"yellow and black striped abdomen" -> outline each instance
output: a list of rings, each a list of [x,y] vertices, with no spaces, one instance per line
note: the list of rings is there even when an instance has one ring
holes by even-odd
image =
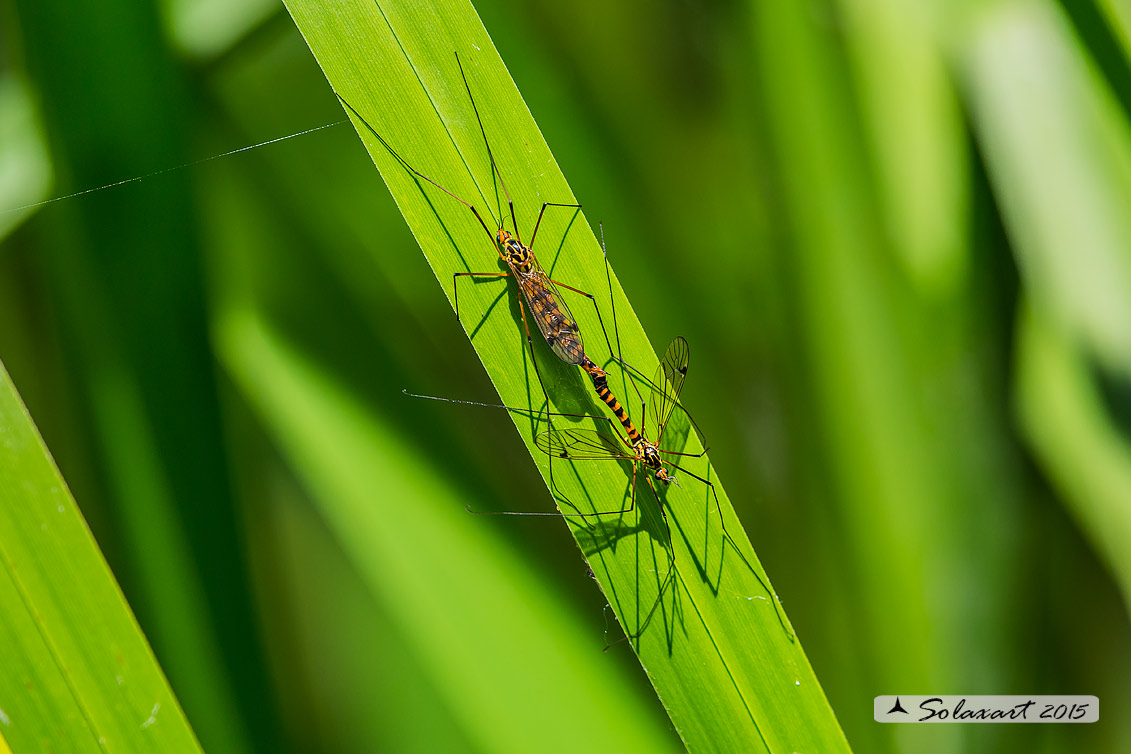
[[[631,442],[635,443],[639,438],[639,434],[626,411],[608,387],[603,377],[593,381],[598,396],[610,409],[623,426]]]

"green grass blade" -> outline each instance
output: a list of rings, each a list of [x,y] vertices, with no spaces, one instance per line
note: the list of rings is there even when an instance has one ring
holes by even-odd
[[[514,200],[520,234],[527,240],[542,202],[573,203],[574,197],[471,5],[453,0],[426,7],[344,0],[317,3],[294,0],[287,6],[331,83],[416,168],[497,218],[502,211],[500,190],[493,185],[490,163],[452,52],[459,51],[498,163]],[[713,470],[704,459],[687,464],[694,473],[716,481],[729,531],[739,540],[743,558],[723,538],[705,487],[691,479],[665,493],[678,567],[675,584],[634,648],[688,748],[707,751],[845,751],[848,746],[800,647],[765,585],[766,581]],[[589,529],[570,521],[574,534],[621,622],[634,632],[645,619],[668,564],[664,526],[642,480],[639,511]],[[358,124],[366,145],[449,298],[455,271],[497,271],[497,256],[483,229],[468,210],[441,192],[416,181]],[[466,329],[504,403],[522,407],[541,406],[542,394],[528,358],[513,296],[498,282],[461,286],[460,309]],[[605,276],[600,249],[583,215],[550,209],[540,229],[536,248],[550,276],[604,298]],[[554,473],[568,496],[584,510],[620,508],[630,485],[626,470],[610,463],[579,463],[567,468],[559,460]],[[581,372],[558,361],[538,342],[539,367],[555,410],[604,415]],[[658,362],[648,339],[614,279],[620,336],[626,359],[648,373]],[[595,360],[604,362],[607,352],[592,307],[581,298],[569,300]],[[535,422],[515,420],[544,477],[549,459],[534,448]],[[668,431],[686,438],[686,453],[700,450],[695,436],[683,426]],[[634,403],[619,376],[613,381],[627,403]]]
[[[10,208],[23,207],[46,199],[51,181],[51,168],[45,145],[35,125],[30,98],[24,82],[13,74],[0,75],[0,205],[5,211],[0,212],[0,242],[34,211],[30,208],[14,211]]]
[[[1020,361],[1017,402],[1028,442],[1064,496],[1067,508],[1112,570],[1126,599],[1131,593],[1131,559],[1124,544],[1131,529],[1126,503],[1126,442],[1117,435],[1118,425],[1101,410],[1095,375],[1125,382],[1131,374],[1131,217],[1126,210],[1131,201],[1131,135],[1127,118],[1105,79],[1089,66],[1068,19],[1054,3],[998,3],[974,15],[962,47],[973,120],[1028,295],[1019,323]],[[1070,448],[1064,447],[1063,437],[1075,438]],[[1086,366],[1094,372],[1088,377],[1080,372]]]
[[[1131,140],[1127,118],[1106,81],[1090,65],[1068,19],[1055,3],[995,2],[972,13],[960,47],[972,120],[1018,261],[1019,270],[1032,296],[1032,306],[1051,315],[1058,326],[1066,329],[1106,367],[1131,375],[1131,298],[1127,294],[1131,287],[1131,216],[1125,210],[1131,200]]]
[[[1131,508],[1126,503],[1131,497],[1131,454],[1126,441],[1105,412],[1103,397],[1095,386],[1094,377],[1069,338],[1031,307],[1027,307],[1020,318],[1016,407],[1032,447],[1065,500],[1066,507],[1093,542],[1097,553],[1112,571],[1127,606],[1131,604],[1131,554],[1125,544],[1131,539]],[[1068,446],[1057,441],[1067,435],[1075,439]]]
[[[190,171],[175,170],[149,181],[95,193],[50,207],[31,234],[55,239],[33,254],[42,275],[70,386],[84,415],[75,425],[92,432],[85,449],[101,468],[94,482],[120,525],[121,568],[133,567],[129,584],[135,608],[205,746],[235,752],[252,745],[264,750],[277,750],[279,727],[257,641],[258,631],[224,446],[213,359],[207,344],[206,298],[193,212]],[[108,0],[97,7],[39,1],[16,3],[28,71],[37,82],[36,103],[50,140],[60,193],[80,191],[186,163],[193,100],[175,58],[165,46],[156,6],[131,0]],[[107,105],[125,97],[129,106]]]
[[[5,370],[0,365],[0,559],[3,565],[0,586],[0,645],[4,648],[0,671],[0,751],[7,744],[15,752],[49,750],[59,752],[111,751],[176,753],[201,751],[193,734],[129,608]]]
[[[938,295],[953,290],[966,272],[965,215],[969,202],[967,164],[959,105],[946,71],[943,54],[934,38],[928,6],[891,0],[838,0],[852,33],[846,35],[850,61],[861,100],[862,115],[876,170],[876,183],[891,247],[925,295]]]

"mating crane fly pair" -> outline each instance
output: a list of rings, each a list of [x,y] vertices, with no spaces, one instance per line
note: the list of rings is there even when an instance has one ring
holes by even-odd
[[[487,234],[509,272],[458,272],[453,274],[453,296],[457,319],[459,315],[458,281],[462,277],[514,277],[521,294],[518,305],[533,365],[546,401],[546,411],[532,412],[547,417],[548,430],[535,437],[537,447],[549,456],[551,488],[578,513],[496,512],[501,515],[515,515],[587,517],[626,514],[635,509],[637,471],[642,467],[650,472],[644,476],[655,498],[667,530],[668,569],[657,597],[633,638],[648,624],[671,580],[675,562],[670,524],[652,478],[667,486],[677,478],[667,470],[669,466],[701,482],[711,490],[726,539],[730,540],[713,482],[684,469],[664,456],[702,457],[706,452],[695,454],[663,449],[660,445],[681,392],[688,365],[689,348],[683,337],[677,337],[669,346],[651,382],[624,362],[619,351],[615,355],[593,294],[551,279],[540,266],[533,250],[539,227],[548,207],[560,207],[580,211],[581,204],[543,202],[527,246],[519,236],[514,204],[494,157],[458,53],[456,59],[481,132],[493,172],[502,187],[515,230],[513,234],[505,228],[501,214],[493,232],[475,206],[412,166],[382,137],[354,107],[339,94],[340,101],[405,169],[468,208]],[[553,458],[575,461],[603,460],[630,461],[633,467],[628,508],[582,513],[556,485],[553,472]],[[559,286],[585,297],[592,302],[612,359],[628,370],[637,394],[636,379],[643,381],[651,393],[649,416],[656,435],[655,441],[646,438],[647,419],[639,431],[608,385],[608,373],[587,356],[576,320],[558,290]],[[615,415],[625,434],[621,435],[608,417],[549,412],[549,397],[539,370],[526,313],[526,308],[553,353],[567,364],[580,367],[591,379],[597,395]],[[554,430],[551,417],[592,418],[610,423],[605,430],[575,428]],[[409,394],[416,397],[483,406],[498,405]],[[606,255],[606,272],[616,333],[615,309]],[[512,407],[498,406],[513,411],[526,412]]]

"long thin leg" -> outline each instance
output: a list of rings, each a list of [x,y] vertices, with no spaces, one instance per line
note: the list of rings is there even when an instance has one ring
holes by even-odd
[[[640,458],[632,459],[632,475],[633,485],[629,508],[610,511],[596,511],[592,513],[581,513],[569,514],[561,512],[560,507],[555,513],[535,512],[496,512],[501,515],[524,515],[547,516],[580,517],[588,525],[588,516],[621,515],[633,511],[635,499],[635,474]],[[559,488],[554,481],[552,473],[552,453],[547,453],[550,455],[551,481],[552,493],[561,498],[574,510],[578,510],[577,506],[564,491]],[[612,429],[612,434],[625,444],[628,449],[632,447],[630,441],[620,433],[613,421],[607,417],[601,416],[600,419],[607,421]],[[562,451],[561,457],[568,459],[568,452]],[[585,418],[599,418],[586,415],[579,415]],[[563,414],[567,416],[580,416],[575,414]],[[608,458],[607,460],[623,460],[615,458]]]
[[[619,330],[615,310],[615,299],[611,284],[611,274],[606,245],[603,233],[603,222],[599,222],[599,226],[601,237],[601,247],[605,265],[606,275],[610,301],[610,306],[613,316],[614,332],[617,344],[616,358],[623,364],[621,345],[619,337]],[[613,356],[612,349],[610,345],[610,355]]]
[[[668,540],[666,549],[669,555],[669,567],[662,581],[656,598],[645,617],[634,633],[626,633],[625,637],[606,645],[603,651],[607,651],[613,646],[623,641],[637,639],[647,627],[661,603],[666,590],[672,581],[675,563],[674,550],[674,543],[665,508],[658,495],[651,477],[646,475],[646,480],[658,505],[666,529]]]
[[[529,351],[535,372],[542,390],[547,411],[550,405],[547,392],[540,374],[533,346],[533,341],[529,327],[525,315],[525,308],[521,297],[519,297],[518,302],[520,310],[520,314],[525,332]],[[547,423],[552,430],[552,422],[547,415]],[[551,477],[552,475],[552,465],[551,467]]]
[[[596,511],[589,513],[565,513],[560,511],[548,512],[492,511],[475,511],[467,507],[467,511],[480,515],[495,515],[581,518],[586,521],[591,515],[595,517],[617,515],[622,515],[634,511],[635,497],[634,491],[628,507],[605,511]],[[553,476],[553,455],[550,454],[550,468],[551,486],[554,494],[560,497],[576,510],[578,506],[557,486]],[[638,460],[633,459],[633,485],[635,485],[635,471],[638,464]],[[574,414],[550,414],[564,416],[579,416]],[[622,460],[620,459],[610,458],[601,460]],[[568,455],[563,453],[562,457],[568,459]],[[594,418],[587,415],[580,415],[586,418]],[[607,421],[607,417],[599,417]],[[614,426],[610,420],[610,425]]]
[[[548,393],[546,390],[538,367],[533,345],[533,341],[525,315],[525,309],[521,296],[518,300],[524,330],[534,369],[543,393],[545,405],[547,410],[534,413],[547,415],[547,423],[552,429],[552,422],[550,418]],[[483,404],[471,401],[465,401],[446,399],[412,394],[403,391],[412,397],[427,398],[457,403],[465,403],[473,405],[496,406],[511,411],[524,411],[499,404]],[[453,274],[453,289],[456,285],[455,280],[462,276],[479,276],[500,277],[508,275],[508,273],[472,273],[467,272]],[[456,307],[458,320],[458,291],[453,295],[457,302]]]
[[[526,335],[528,347],[535,372],[542,390],[545,401],[546,411],[549,412],[550,405],[548,395],[538,367],[534,349],[531,334],[525,314],[525,307],[520,295],[518,299],[521,317]],[[548,462],[551,488],[556,488],[553,473],[553,458],[551,454]],[[547,426],[551,432],[553,429],[552,420],[547,412]]]
[[[756,570],[746,558],[728,531],[726,527],[715,485],[710,481],[691,472],[669,461],[669,465],[683,473],[703,483],[709,487],[715,502],[724,536],[747,567],[770,597],[780,624],[791,642],[796,638],[790,629],[778,607],[777,597],[768,587]]]
[[[631,365],[624,361],[619,336],[619,329],[616,316],[615,305],[615,299],[611,283],[611,273],[603,231],[603,223],[599,223],[602,250],[605,263],[607,283],[609,292],[610,306],[613,315],[614,333],[617,344],[617,350],[614,356],[610,345],[610,353],[617,362],[629,373],[634,390],[643,404],[644,400],[635,381],[639,379],[646,383],[654,393],[662,391],[648,377]],[[677,403],[695,429],[703,446],[707,445],[703,434],[695,420],[681,404]],[[646,415],[642,413],[641,423],[643,428],[646,419]],[[605,336],[608,342],[607,332]]]
[[[630,501],[630,509],[634,506],[635,502],[636,488],[636,474],[637,466],[634,462],[633,468]],[[602,651],[606,652],[613,646],[629,639],[627,635],[613,642],[608,642]],[[606,629],[605,634],[607,639],[608,633],[608,627],[606,621]],[[606,605],[606,609],[610,606]]]
[[[547,411],[537,412],[546,415],[548,426],[552,429],[552,422],[550,418],[548,394],[544,386],[537,364],[529,328],[525,315],[525,308],[520,295],[519,300],[520,311],[534,368],[544,395]],[[460,321],[458,297],[458,279],[465,276],[478,277],[491,277],[495,278],[506,277],[511,273],[499,272],[482,273],[468,272],[453,273],[453,295],[457,320]],[[553,456],[549,457],[549,470],[551,489],[568,501],[570,500],[556,485],[553,472]],[[497,514],[522,515],[518,512],[493,512]],[[468,508],[469,512],[480,513],[472,510]],[[587,514],[578,514],[584,518]],[[560,515],[574,515],[564,513]],[[483,512],[487,515],[492,512]]]
[[[542,205],[536,221],[528,248],[533,251],[536,235],[541,221],[546,208],[551,206],[556,207],[572,208],[580,210],[583,205],[577,204],[571,204],[547,202]],[[512,206],[512,222],[513,220],[513,204]]]
[[[559,511],[550,512],[500,511],[476,511],[465,505],[469,513],[484,515],[534,516],[543,517],[575,517],[587,520],[589,516],[621,515],[631,512],[634,508],[635,494],[632,494],[629,507],[606,511],[595,511],[591,513],[566,513]],[[532,412],[547,416],[547,424],[551,424],[550,416],[585,418],[606,421],[613,430],[613,434],[630,447],[630,443],[616,430],[617,424],[607,417],[596,417],[591,415],[544,411]],[[423,398],[483,407],[502,408],[509,411],[523,413],[529,412],[529,409],[518,409],[500,404],[490,404],[473,401],[457,400],[412,394],[402,391],[412,397]],[[549,461],[552,493],[564,499],[573,509],[578,508],[557,485],[553,475],[553,454],[547,454],[551,457]],[[640,460],[632,459],[635,482],[635,470]],[[600,460],[623,460],[618,458],[599,459]],[[563,454],[563,457],[568,459],[568,454]]]
[[[405,390],[401,392],[409,397],[491,408],[500,408],[513,413],[580,418],[590,419],[607,422],[611,429],[611,433],[629,445],[623,436],[616,430],[617,425],[608,417],[583,414],[543,411],[535,411],[531,409],[521,409],[500,404],[448,398],[411,393]],[[464,506],[468,512],[477,515],[502,515],[556,517],[579,517],[587,520],[587,516],[595,516],[621,514],[633,511],[631,502],[629,508],[612,511],[601,511],[590,513],[563,513],[559,511],[549,512],[491,511],[477,511],[468,506]],[[550,457],[552,494],[562,497],[573,509],[577,507],[563,491],[557,486],[552,474],[552,456]],[[607,460],[620,460],[611,458]]]
[[[545,411],[512,407],[501,404],[449,398],[412,393],[402,389],[402,393],[409,397],[490,408],[498,408],[517,413],[567,417],[584,418],[608,422],[611,427],[618,426],[609,417],[584,414]]]
[[[632,444],[620,433],[618,424],[608,417],[583,414],[545,411],[513,407],[500,404],[449,398],[411,393],[406,390],[401,390],[405,395],[415,398],[441,401],[451,403],[490,408],[498,408],[515,413],[527,415],[545,415],[549,424],[548,417],[554,416],[589,419],[607,422],[610,428],[609,433],[616,437],[630,449]],[[581,517],[623,514],[633,511],[634,495],[628,507],[617,510],[570,514],[557,511],[553,512],[485,511],[476,511],[467,506],[468,512],[478,515],[501,515],[559,517]],[[551,472],[551,481],[554,493],[565,499],[571,506],[576,507],[564,492],[557,487]],[[598,460],[625,460],[613,457]],[[634,470],[640,459],[633,459]]]
[[[466,276],[481,277],[507,277],[511,274],[507,272],[487,272],[483,273],[471,272],[458,272],[453,274],[453,289],[455,304],[455,309],[457,321],[460,321],[458,295],[458,286],[457,284],[458,278]]]
[[[619,329],[615,307],[615,300],[611,283],[611,274],[603,230],[603,221],[599,226],[601,238],[601,245],[605,266],[607,283],[609,294],[611,312],[613,317],[614,333],[617,345],[616,353],[614,354],[610,343],[610,357],[616,360],[626,371],[629,375],[636,370],[624,361],[619,334]],[[636,385],[635,380],[629,379],[642,405],[644,405],[644,399]],[[642,430],[646,419],[646,412],[642,410],[640,417]],[[605,337],[608,344],[607,331]]]
[[[521,512],[496,512],[495,515],[520,515],[543,516],[580,517],[587,521],[588,516],[599,516],[622,515],[630,513],[634,510],[635,502],[635,473],[638,461],[633,460],[633,474],[632,493],[630,497],[630,503],[628,507],[615,510],[605,511],[597,511],[590,513],[582,513],[570,514],[559,512],[550,513],[540,512],[523,513]],[[568,503],[576,509],[576,505],[558,488],[557,494],[564,498]]]
[[[631,444],[620,432],[616,423],[607,416],[545,411],[535,411],[531,409],[522,409],[499,404],[448,398],[410,393],[406,390],[401,391],[410,397],[490,408],[499,408],[515,413],[545,415],[547,419],[547,424],[551,424],[549,417],[555,416],[590,419],[607,422],[610,428],[610,433],[631,449]],[[558,517],[579,517],[587,520],[587,516],[597,516],[623,514],[633,511],[634,494],[629,507],[610,511],[598,511],[591,513],[578,513],[572,514],[559,512],[481,511],[476,511],[467,506],[468,512],[478,515],[500,515]],[[550,471],[552,492],[561,497],[576,510],[576,506],[556,484],[553,475],[553,455],[549,453],[550,457]],[[634,471],[640,459],[633,459]],[[613,457],[598,460],[623,460]]]
[[[700,453],[690,453],[680,452],[663,449],[658,449],[658,452],[668,455],[673,455],[697,458],[702,458],[707,454],[707,450],[705,450]]]
[[[727,531],[721,509],[721,505],[714,484],[706,479],[695,474],[678,465],[673,462],[667,464],[684,474],[698,480],[709,487],[714,498],[722,527],[725,536],[734,544],[734,542]],[[689,454],[678,454],[681,455],[691,455]],[[667,454],[671,451],[665,451]]]
[[[671,581],[675,564],[674,545],[670,525],[664,504],[660,499],[650,475],[646,479],[659,508],[665,527],[668,539],[669,568],[662,582],[662,586],[651,609],[646,617],[645,622],[641,627],[642,630],[661,603],[663,595]]]

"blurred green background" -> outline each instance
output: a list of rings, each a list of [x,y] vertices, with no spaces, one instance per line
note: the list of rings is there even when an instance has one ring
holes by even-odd
[[[711,443],[711,456],[856,752],[1131,752],[1131,630],[1131,10],[1113,0],[714,2],[480,2],[476,6],[590,220],[604,220],[611,262],[658,350],[680,333],[694,352],[684,400]],[[464,701],[514,695],[513,674],[478,672],[459,658],[476,654],[485,667],[520,666],[534,694],[556,696],[578,728],[599,717],[647,750],[679,743],[628,648],[604,654],[604,604],[561,522],[473,518],[461,508],[548,509],[551,500],[507,418],[407,400],[400,389],[491,400],[491,386],[357,137],[347,124],[92,194],[14,212],[8,209],[161,170],[345,117],[283,7],[267,0],[2,1],[0,10],[0,352],[208,751],[516,751],[540,723],[520,717],[486,720]],[[880,726],[870,720],[873,695],[896,693],[1098,694],[1102,721],[1091,726]],[[491,567],[491,589],[505,594],[513,574],[529,613],[480,616],[493,642],[451,646],[427,632],[469,586],[443,575],[477,571],[470,557]],[[531,626],[580,652],[600,693],[558,687],[521,653]],[[436,573],[371,553],[349,530],[366,515],[333,508],[344,497],[389,525],[392,542],[431,548]],[[509,744],[492,740],[498,725],[514,729]]]

